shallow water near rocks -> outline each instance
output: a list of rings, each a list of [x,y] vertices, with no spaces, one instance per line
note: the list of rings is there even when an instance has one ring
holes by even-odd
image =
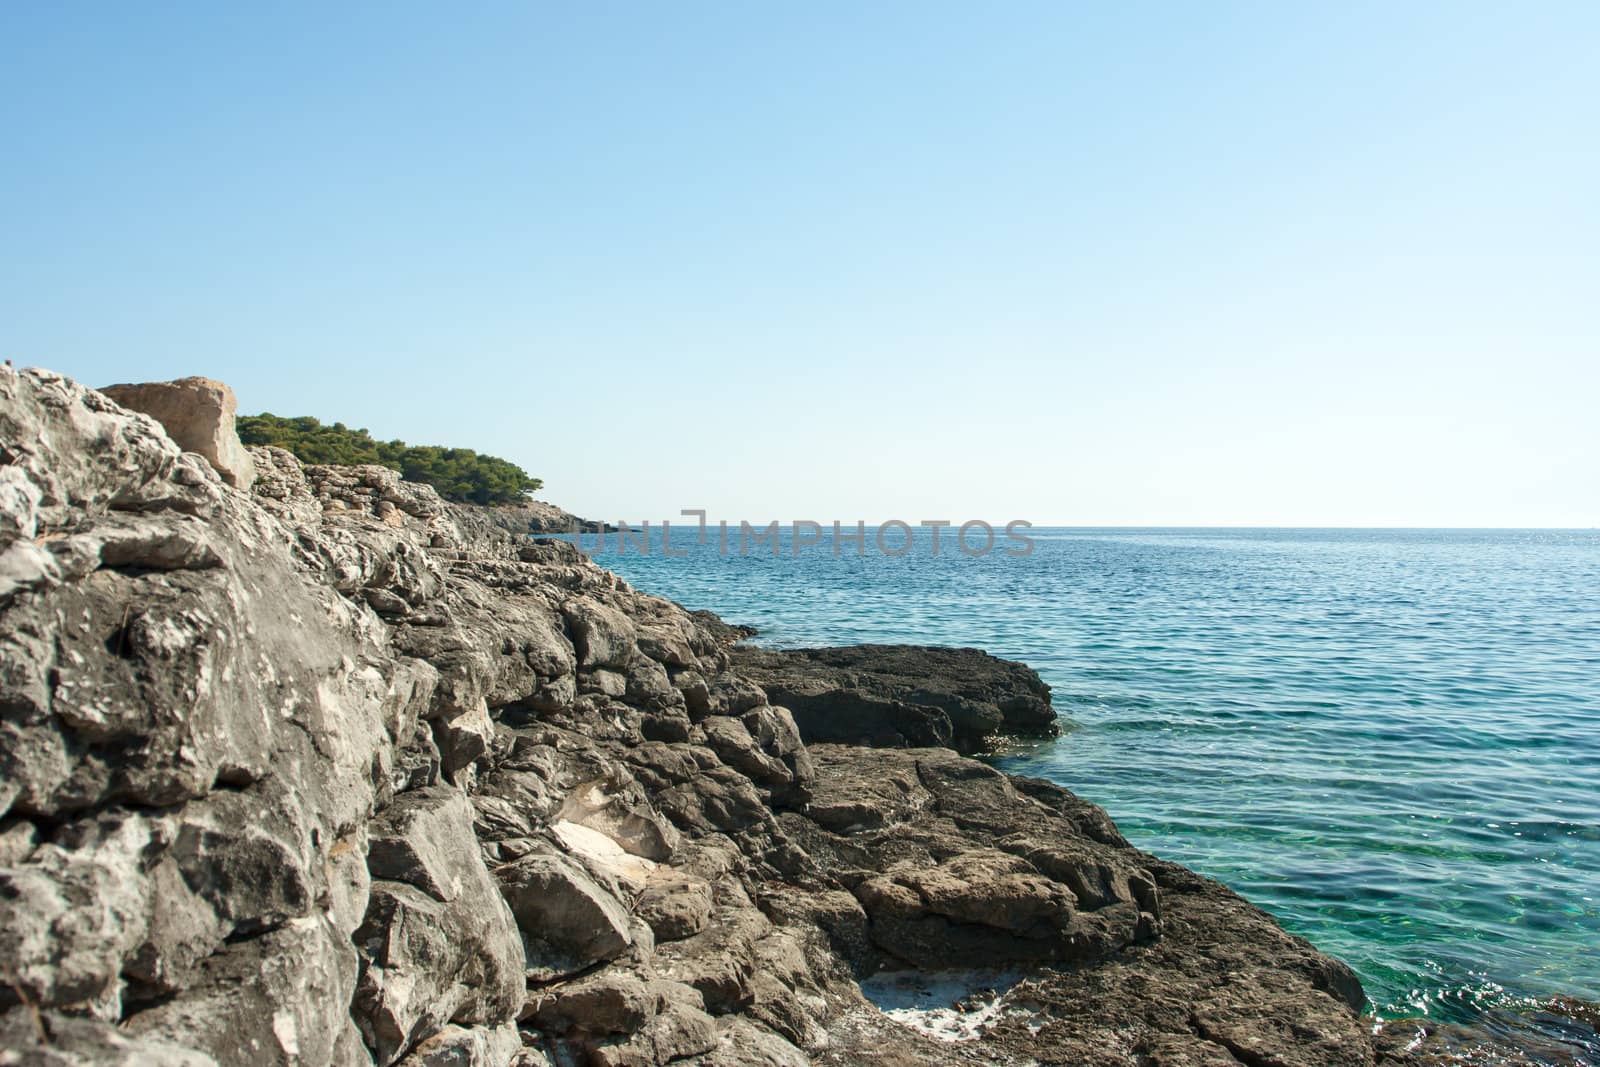
[[[688,558],[638,554],[608,547],[595,558],[641,588],[761,629],[757,642],[785,647],[872,642],[972,645],[1032,664],[1052,687],[1067,736],[997,757],[1003,770],[1049,778],[1106,807],[1134,844],[1222,880],[1358,971],[1379,1015],[1467,1019],[1563,994],[1600,1001],[1600,531],[1036,529],[1032,555],[965,557],[945,542],[933,557],[926,530],[903,558],[821,546],[737,556],[674,531],[673,546]]]

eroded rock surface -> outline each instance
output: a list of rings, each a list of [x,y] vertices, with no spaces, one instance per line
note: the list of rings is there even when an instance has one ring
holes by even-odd
[[[950,749],[981,747],[1000,733],[1051,731],[1048,691],[1028,669],[968,650],[891,649],[730,652],[741,631],[634,589],[563,544],[529,541],[382,468],[305,467],[280,449],[253,449],[254,489],[245,493],[147,419],[55,374],[0,370],[0,969],[0,1063],[351,1064],[403,1065],[941,1063],[1202,1064],[1369,1064],[1376,1053],[1355,977],[1221,886],[1130,848],[1103,812],[1053,784],[1007,777]],[[938,1043],[896,1023],[863,998],[856,980],[877,971],[982,966],[1016,973],[991,1024],[965,1044]]]

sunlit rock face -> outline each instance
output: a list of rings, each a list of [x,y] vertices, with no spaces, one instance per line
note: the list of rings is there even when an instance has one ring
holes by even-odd
[[[225,383],[202,377],[190,377],[168,382],[114,385],[103,388],[101,392],[127,409],[147,414],[159,422],[169,437],[183,449],[200,454],[218,473],[227,484],[247,490],[253,482],[255,474],[253,459],[241,442],[235,428],[237,401],[232,391]]]

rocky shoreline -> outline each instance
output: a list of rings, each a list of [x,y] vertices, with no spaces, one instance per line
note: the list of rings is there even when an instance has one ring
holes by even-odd
[[[552,535],[613,533],[617,528],[611,524],[582,518],[548,502],[528,500],[520,504],[507,504],[481,508],[482,512],[501,528],[514,535]]]
[[[971,650],[872,647],[774,652],[735,646],[742,630],[637,590],[561,543],[521,537],[521,518],[453,504],[381,467],[305,467],[281,449],[239,450],[222,386],[162,424],[58,375],[5,368],[0,384],[0,1064],[659,1065],[943,1064],[1268,1065],[1330,1067],[1425,1061],[1462,1048],[1459,1033],[1409,1026],[1374,1034],[1357,977],[1221,885],[1129,846],[1104,811],[1049,782],[1007,776],[970,757],[1006,735],[1053,732],[1048,690],[1030,669]],[[909,983],[966,982],[973,1023],[951,1040],[866,996],[887,974]]]

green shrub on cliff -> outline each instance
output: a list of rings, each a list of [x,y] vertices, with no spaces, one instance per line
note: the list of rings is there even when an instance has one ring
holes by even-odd
[[[284,448],[306,464],[378,464],[399,471],[406,479],[430,484],[447,500],[479,504],[512,503],[541,488],[542,482],[507,460],[477,453],[469,449],[408,445],[401,440],[381,441],[373,438],[365,429],[350,429],[342,423],[327,425],[312,417],[283,418],[268,413],[237,417],[239,438],[247,445],[270,445]]]

